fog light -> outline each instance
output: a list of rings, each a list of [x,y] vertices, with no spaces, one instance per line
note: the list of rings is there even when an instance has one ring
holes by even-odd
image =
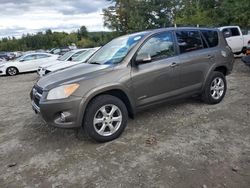
[[[61,114],[60,118],[61,122],[65,122],[66,120],[66,114],[62,113]]]

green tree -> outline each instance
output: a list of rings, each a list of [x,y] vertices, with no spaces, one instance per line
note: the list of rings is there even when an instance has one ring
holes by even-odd
[[[180,7],[177,11],[175,15],[175,24],[188,26],[189,25],[194,26],[198,25],[205,26],[212,26],[216,24],[216,11],[218,7],[218,1],[216,0],[183,0],[180,5]]]
[[[118,36],[117,33],[113,32],[87,32],[87,31],[86,27],[81,27],[80,29],[75,32],[70,33],[70,34],[63,32],[53,32],[49,29],[44,32],[39,32],[35,34],[25,34],[19,39],[17,39],[13,37],[5,37],[1,39],[0,40],[0,51],[23,51],[41,49],[47,49],[59,47],[62,47],[70,45],[73,43],[77,44],[78,47],[90,47],[101,46],[103,45],[115,37]],[[77,32],[81,30],[81,36],[79,40],[78,36],[79,32]]]
[[[148,29],[164,27],[172,25],[173,21],[173,13],[177,7],[176,4],[179,1],[173,0],[107,0],[113,3],[112,5],[105,9],[103,9],[104,17],[104,25],[110,29],[123,33],[129,33]]]
[[[86,37],[88,36],[88,32],[86,26],[81,26],[79,30],[78,28],[77,34],[78,40],[81,40],[81,38]]]
[[[246,28],[250,26],[250,21],[249,17],[250,13],[250,1],[248,0],[221,0],[221,2],[217,12],[218,17],[218,21],[219,25],[238,25],[244,28]]]

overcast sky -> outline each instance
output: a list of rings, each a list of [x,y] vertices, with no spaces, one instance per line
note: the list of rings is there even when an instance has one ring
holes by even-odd
[[[105,0],[0,0],[0,38],[8,36],[13,36],[18,37],[25,33],[34,33],[39,31],[43,31],[49,28],[55,31],[63,31],[70,32],[78,29],[80,26],[85,25],[89,31],[100,31],[107,30],[103,25],[102,9],[110,5],[110,3]]]

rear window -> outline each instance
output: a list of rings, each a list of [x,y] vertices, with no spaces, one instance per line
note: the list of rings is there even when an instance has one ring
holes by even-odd
[[[203,30],[201,31],[203,35],[209,46],[210,47],[216,47],[218,44],[218,40],[219,42],[218,37],[218,33],[217,31],[209,30]]]
[[[180,50],[181,53],[184,53],[193,51],[201,49],[203,49],[203,46],[201,37],[199,31],[195,31],[189,30],[191,31],[177,31],[176,34],[178,43]]]

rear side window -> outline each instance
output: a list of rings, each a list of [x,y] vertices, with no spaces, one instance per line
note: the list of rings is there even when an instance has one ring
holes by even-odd
[[[231,35],[234,36],[240,36],[240,32],[239,32],[238,28],[230,28],[231,32]]]
[[[219,42],[218,37],[218,33],[217,31],[209,30],[203,30],[201,31],[203,35],[209,46],[210,47],[216,47],[218,44],[218,40]]]
[[[178,44],[180,49],[180,53],[184,53],[193,51],[201,49],[203,49],[203,46],[201,37],[199,31],[177,31],[176,33]]]

